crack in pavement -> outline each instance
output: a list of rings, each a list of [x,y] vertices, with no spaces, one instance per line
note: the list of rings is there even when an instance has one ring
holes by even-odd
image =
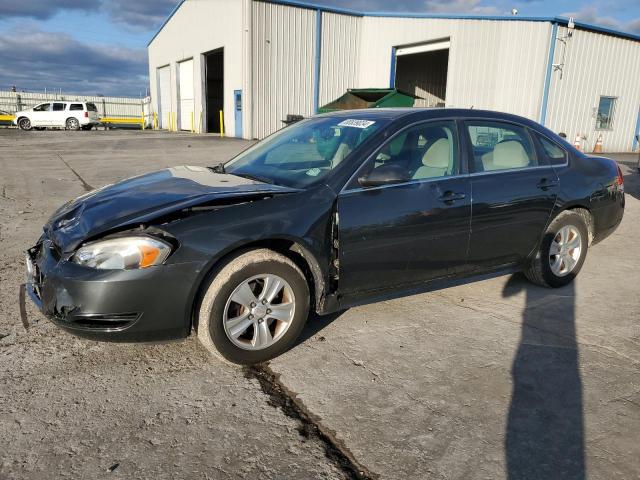
[[[326,457],[351,480],[373,480],[378,479],[379,475],[374,473],[358,462],[343,441],[337,439],[335,432],[322,425],[319,418],[308,410],[302,401],[298,399],[296,394],[283,385],[276,373],[266,364],[262,364],[244,368],[245,378],[257,380],[264,394],[269,397],[269,404],[280,409],[287,416],[298,421],[300,425],[298,432],[307,439],[314,439],[320,442],[324,448]]]
[[[65,160],[60,153],[55,153],[58,157],[64,164],[78,179],[81,182],[84,189],[87,192],[94,190],[94,187],[93,187],[84,180]]]

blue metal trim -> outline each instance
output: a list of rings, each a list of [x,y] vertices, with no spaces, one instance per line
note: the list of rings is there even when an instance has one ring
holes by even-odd
[[[638,147],[639,144],[638,137],[640,134],[640,108],[639,108],[636,126],[636,131],[634,137],[632,148],[632,151],[635,151]]]
[[[317,8],[316,15],[316,27],[315,50],[314,84],[314,112],[318,113],[319,108],[320,88],[321,53],[322,41],[322,10]]]
[[[622,31],[614,29],[593,24],[575,21],[575,26],[584,30],[588,30],[620,37],[637,41],[640,41],[640,35]],[[564,18],[560,17],[556,17],[555,21],[565,26],[568,24],[568,20]]]
[[[542,100],[539,124],[545,125],[548,103],[549,94],[552,78],[553,68],[553,64],[555,53],[555,49],[557,41],[557,36],[558,24],[553,22],[550,40],[548,59]]]
[[[149,46],[161,31],[174,15],[186,0],[181,0],[175,7],[169,15],[165,20],[160,26],[156,32],[147,44],[147,48]]]
[[[396,72],[396,67],[397,57],[396,53],[397,49],[396,47],[392,47],[391,55],[390,70],[390,80],[389,84],[390,88],[395,88]]]
[[[324,12],[348,15],[362,17],[380,17],[401,18],[444,19],[514,21],[547,22],[565,26],[568,26],[568,19],[561,17],[535,17],[531,16],[467,15],[424,14],[393,12],[366,12],[334,7],[330,7],[309,2],[294,0],[259,0],[264,2],[291,6],[322,11]],[[635,34],[597,25],[577,21],[574,25],[578,28],[616,36],[633,40],[640,41],[640,35]],[[186,0],[181,0],[150,40],[146,46],[149,46],[167,23]]]
[[[319,10],[330,13],[344,14],[353,16],[357,16],[361,17],[365,15],[363,12],[337,7],[333,7],[304,1],[292,0],[259,0],[268,3],[272,3],[285,5],[309,9],[315,10]]]
[[[566,26],[569,20],[566,18],[557,16],[553,17],[522,16],[478,15],[450,14],[439,14],[400,12],[375,12],[359,11],[335,7],[330,7],[311,2],[296,0],[258,0],[260,1],[317,10],[319,9],[326,12],[342,14],[363,17],[419,18],[430,19],[458,19],[481,20],[510,21],[521,21],[544,22],[555,23]],[[635,34],[593,24],[576,21],[575,26],[580,28],[613,35],[640,41],[640,35]]]

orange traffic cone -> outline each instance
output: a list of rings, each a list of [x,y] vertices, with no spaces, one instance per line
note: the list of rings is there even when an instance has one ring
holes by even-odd
[[[581,138],[580,134],[577,134],[575,138],[574,145],[574,146],[577,150],[581,150]]]
[[[602,153],[603,151],[603,143],[602,134],[600,134],[598,138],[594,147],[593,153]]]

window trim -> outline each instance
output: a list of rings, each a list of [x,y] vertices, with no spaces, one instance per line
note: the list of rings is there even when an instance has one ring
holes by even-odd
[[[596,108],[595,115],[595,121],[594,130],[604,132],[609,131],[613,131],[615,114],[618,101],[619,97],[610,95],[598,95],[598,104]],[[600,104],[603,98],[613,100],[612,107],[610,112],[610,116],[609,127],[607,128],[598,127],[598,116],[600,108]]]
[[[483,117],[475,117],[473,118],[466,118],[462,119],[463,129],[467,146],[467,155],[469,159],[469,170],[470,175],[520,171],[527,170],[532,170],[540,168],[551,167],[551,165],[540,165],[540,161],[536,147],[536,144],[528,126],[509,120],[496,119]],[[529,139],[530,144],[532,148],[533,158],[537,165],[528,167],[483,171],[476,171],[475,166],[475,156],[473,150],[473,145],[468,128],[468,123],[475,121],[479,122],[505,124],[515,126],[523,130]],[[473,164],[470,160],[473,159]]]
[[[531,131],[557,144],[552,138],[548,135],[529,126],[510,120],[497,119],[490,117],[448,117],[436,119],[423,120],[408,125],[397,131],[369,155],[349,178],[340,191],[338,195],[367,191],[375,191],[381,189],[420,183],[427,183],[452,179],[471,178],[479,176],[508,174],[531,171],[549,169],[555,171],[555,169],[570,166],[570,152],[560,144],[557,145],[567,154],[565,163],[556,165],[539,165],[521,168],[475,172],[470,169],[469,160],[473,157],[473,153],[468,151],[472,145],[465,126],[466,122],[473,120],[505,123],[517,126],[524,129],[531,139],[537,161],[538,155],[535,145],[536,144]],[[370,187],[347,188],[366,163],[389,141],[406,129],[420,123],[443,121],[447,120],[456,122],[458,134],[461,165],[463,171],[456,175],[425,179],[419,179],[393,184]],[[463,158],[463,143],[467,144],[467,151]]]
[[[422,183],[434,181],[441,181],[449,179],[462,177],[468,175],[468,169],[466,164],[463,160],[462,140],[458,122],[459,119],[454,117],[420,120],[409,124],[398,130],[381,144],[366,158],[349,178],[338,194],[365,191],[373,191],[378,189],[418,183]],[[383,148],[408,129],[424,124],[431,123],[444,123],[451,122],[454,126],[454,130],[458,138],[458,154],[459,172],[455,175],[422,179],[412,179],[406,182],[370,187],[363,187],[347,188],[361,171]]]

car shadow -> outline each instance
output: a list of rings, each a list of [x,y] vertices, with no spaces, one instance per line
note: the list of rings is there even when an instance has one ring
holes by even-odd
[[[305,342],[316,335],[348,310],[342,310],[326,315],[319,315],[315,313],[311,313],[307,322],[302,332],[292,347],[295,348],[299,345]]]
[[[575,284],[554,290],[533,286],[520,274],[511,277],[503,289],[503,297],[509,297],[523,291],[526,297],[525,308],[523,314],[520,342],[512,365],[512,395],[507,422],[505,440],[505,449],[508,480],[536,479],[561,479],[566,480],[585,479],[584,436],[582,385],[579,368],[579,356],[575,326]]]
[[[626,167],[622,169],[626,194],[630,195],[636,199],[640,200],[640,172],[638,169],[638,164],[629,162],[619,162]]]

